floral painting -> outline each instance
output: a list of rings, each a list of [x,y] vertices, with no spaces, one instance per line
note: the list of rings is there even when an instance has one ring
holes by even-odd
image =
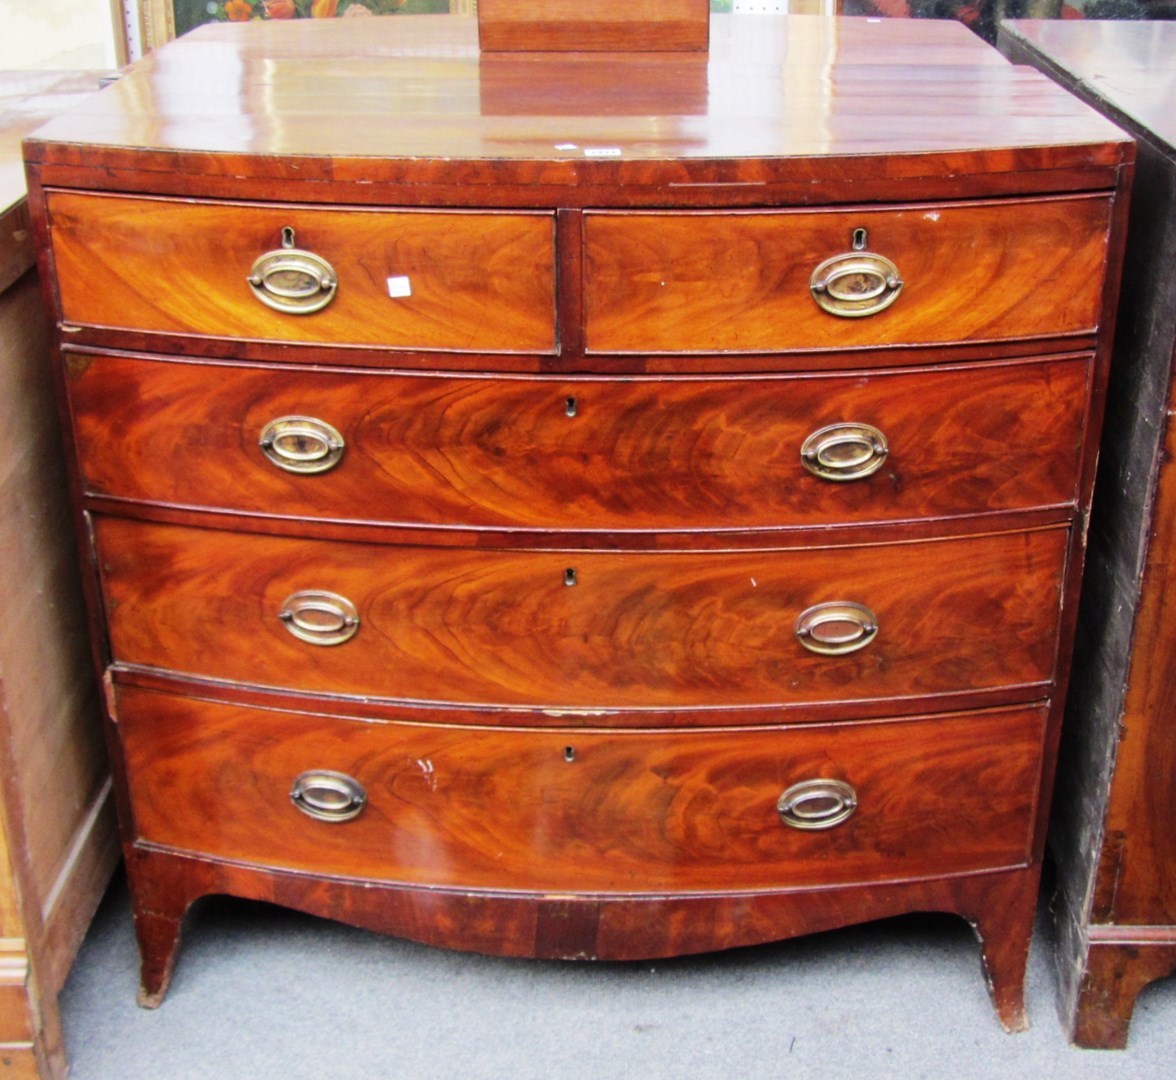
[[[325,18],[403,13],[444,13],[450,10],[450,0],[175,0],[174,9],[177,33],[183,33],[200,24],[215,21],[247,21],[257,19]]]

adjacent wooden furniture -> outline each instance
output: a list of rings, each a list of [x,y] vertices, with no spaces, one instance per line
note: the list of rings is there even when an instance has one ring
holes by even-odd
[[[1001,1021],[1023,1026],[1023,986],[1106,373],[1132,146],[1116,129],[1034,72],[1014,69],[959,25],[783,18],[712,21],[710,54],[478,54],[474,19],[208,27],[164,49],[76,116],[50,124],[27,145],[44,267],[54,282],[60,389],[69,419],[79,531],[90,551],[90,604],[102,643],[147,1005],[163,997],[186,907],[210,891],[260,898],[435,944],[511,955],[626,959],[746,945],[917,909],[957,912],[977,927]]]
[[[1059,969],[1062,1017],[1073,1039],[1084,1046],[1123,1047],[1137,994],[1150,981],[1176,970],[1176,734],[1171,717],[1176,681],[1176,618],[1166,591],[1176,536],[1172,367],[1176,356],[1176,23],[1019,21],[1005,24],[1003,47],[1015,60],[1035,64],[1137,137],[1139,149],[1118,335],[1090,542],[1091,569],[1085,590],[1052,846],[1058,867]]]
[[[708,43],[710,0],[595,0],[591,5],[575,0],[483,0],[478,4],[479,44],[482,51],[584,51],[629,52],[706,51]]]
[[[7,610],[0,627],[0,1077],[63,1077],[66,1068],[56,998],[111,873],[118,853],[111,787],[102,743],[101,710],[89,652],[49,362],[49,326],[41,307],[20,153],[20,137],[47,118],[92,93],[98,83],[94,76],[25,72],[0,75],[0,553],[0,588]]]

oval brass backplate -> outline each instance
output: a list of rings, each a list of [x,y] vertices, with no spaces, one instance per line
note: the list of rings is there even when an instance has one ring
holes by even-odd
[[[317,418],[302,416],[282,416],[266,424],[259,436],[259,445],[268,460],[285,471],[302,474],[313,474],[325,472],[336,466],[342,458],[345,448],[344,438],[335,427]]]
[[[329,262],[317,254],[292,247],[284,247],[262,254],[254,263],[247,278],[251,290],[260,301],[273,309],[287,314],[302,315],[314,313],[326,307],[335,296],[338,282],[334,269]]]
[[[795,626],[795,634],[800,644],[810,651],[824,655],[842,655],[854,652],[868,645],[878,635],[878,619],[869,608],[859,603],[846,601],[833,601],[810,606],[798,616]]]
[[[349,641],[358,631],[361,622],[355,605],[344,596],[321,590],[305,590],[293,594],[284,601],[278,615],[286,629],[295,637],[310,644],[321,646],[333,646]]]
[[[330,770],[311,770],[301,774],[294,780],[290,793],[291,800],[300,811],[317,820],[340,823],[351,820],[360,814],[366,805],[367,797],[364,788],[351,776]]]
[[[857,809],[857,793],[849,783],[834,779],[810,779],[793,785],[784,791],[778,800],[777,809],[783,823],[793,828],[804,830],[821,830],[833,828],[847,820]]]
[[[867,424],[845,422],[831,425],[815,431],[806,438],[800,450],[802,465],[812,474],[829,481],[842,482],[864,479],[878,470],[884,462],[889,452],[888,440],[879,429]]]
[[[893,304],[904,286],[896,265],[884,256],[864,251],[854,251],[834,256],[821,263],[814,271],[810,280],[810,289],[814,300],[826,312],[841,317],[862,317],[876,314]]]

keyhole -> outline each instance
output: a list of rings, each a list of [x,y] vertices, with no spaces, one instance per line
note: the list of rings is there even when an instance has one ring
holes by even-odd
[[[565,401],[565,412],[568,417],[576,417],[578,413],[578,403],[576,397],[567,397]]]
[[[291,249],[295,247],[295,232],[293,227],[287,226],[282,228],[281,235],[282,248],[286,249]]]
[[[566,568],[564,574],[564,584],[569,587],[577,585],[577,571],[573,568]]]
[[[570,746],[566,746],[563,752],[564,760],[569,763],[574,762],[576,752],[574,747]]]
[[[858,228],[853,231],[852,240],[852,248],[856,251],[862,251],[867,247],[868,239],[868,234],[866,229],[862,228]]]

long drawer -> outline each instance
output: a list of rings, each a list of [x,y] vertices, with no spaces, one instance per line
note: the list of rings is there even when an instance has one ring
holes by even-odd
[[[1089,375],[1088,357],[815,376],[720,378],[512,378],[294,369],[77,354],[70,357],[69,393],[85,488],[91,493],[145,501],[294,517],[450,526],[593,530],[754,528],[890,521],[1073,504],[1075,497]]]
[[[417,701],[597,708],[671,708],[839,702],[904,698],[1010,687],[1045,688],[1054,674],[1056,628],[1069,530],[1062,528],[936,541],[825,549],[700,553],[509,551],[387,546],[263,536],[99,517],[96,537],[114,658],[119,662],[253,684]]]
[[[53,254],[63,317],[66,323],[187,335],[399,348],[551,353],[555,348],[554,215],[550,213],[341,209],[124,197],[52,191],[47,196]],[[291,312],[270,306],[305,308],[326,300],[321,310]],[[254,265],[268,253],[275,257],[263,265]]]
[[[890,722],[797,728],[627,732],[489,729],[377,723],[250,709],[123,687],[118,694],[119,727],[129,778],[135,837],[140,841],[236,861],[354,878],[473,888],[610,893],[785,889],[863,881],[890,881],[1019,865],[1027,861],[1040,772],[1043,707]],[[824,827],[804,829],[785,823],[785,817]]]
[[[729,212],[590,213],[584,217],[586,347],[593,352],[748,352],[979,341],[1093,332],[1097,325],[1110,218],[1110,198],[1103,196],[879,208]],[[816,285],[824,302],[848,314],[832,314],[817,304]]]

